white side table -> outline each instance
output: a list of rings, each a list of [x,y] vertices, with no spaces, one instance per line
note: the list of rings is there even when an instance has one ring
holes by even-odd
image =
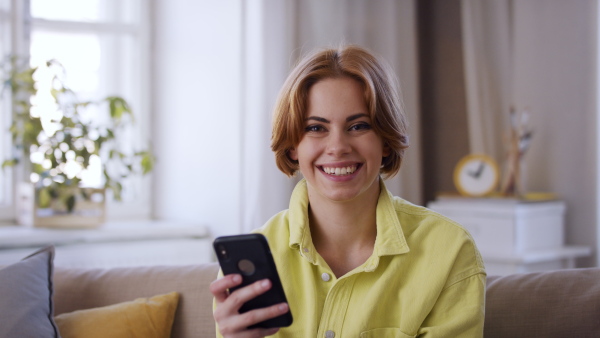
[[[485,264],[488,275],[501,275],[545,271],[569,268],[574,268],[576,258],[589,256],[592,250],[588,247],[582,246],[564,246],[564,217],[566,206],[564,202],[558,200],[538,201],[534,202],[511,199],[446,197],[429,203],[428,207],[456,221],[466,228],[472,235],[480,251]]]
[[[107,268],[133,266],[202,264],[213,260],[212,239],[206,227],[196,224],[184,224],[176,222],[156,221],[125,221],[123,222],[109,222],[98,228],[77,230],[34,228],[10,225],[0,227],[0,266],[12,264],[29,255],[39,248],[49,245],[55,245],[56,253],[54,265],[64,267]]]

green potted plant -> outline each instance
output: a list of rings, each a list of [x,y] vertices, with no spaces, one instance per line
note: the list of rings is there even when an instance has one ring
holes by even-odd
[[[153,169],[154,157],[149,150],[126,152],[122,150],[122,136],[134,122],[134,116],[127,101],[120,96],[110,96],[98,101],[81,101],[73,91],[66,86],[64,81],[65,71],[61,64],[53,59],[38,67],[29,66],[28,62],[17,58],[12,58],[3,68],[5,77],[4,88],[10,90],[13,122],[10,127],[14,154],[3,162],[2,168],[21,165],[32,191],[28,193],[33,200],[35,215],[21,219],[21,223],[36,223],[42,214],[61,218],[56,220],[61,224],[65,224],[65,218],[75,215],[86,205],[100,205],[101,216],[91,220],[92,226],[102,223],[104,214],[104,192],[109,189],[116,200],[120,200],[124,180],[134,174],[147,174]],[[101,163],[102,182],[100,187],[82,187],[82,177],[94,162]],[[87,220],[80,217],[74,225],[90,226],[89,216]],[[90,111],[106,115],[101,118],[90,118]],[[47,217],[45,224],[34,226],[58,226]]]

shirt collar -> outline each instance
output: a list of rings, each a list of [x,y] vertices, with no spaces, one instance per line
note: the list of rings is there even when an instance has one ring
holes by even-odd
[[[298,182],[291,195],[289,209],[289,224],[288,222],[290,236],[289,241],[289,246],[300,251],[300,254],[312,263],[316,265],[316,260],[317,254],[312,241],[309,224],[308,211],[308,207],[309,205],[307,183],[305,179]]]
[[[401,254],[409,252],[409,248],[402,230],[402,227],[393,203],[394,197],[387,189],[382,179],[380,179],[380,192],[376,212],[377,234],[373,255],[367,261],[365,265],[365,271],[373,271],[377,266],[379,261],[379,257],[384,256]],[[309,207],[307,184],[306,180],[302,179],[296,186],[290,198],[289,215],[289,231],[290,235],[289,246],[300,251],[301,255],[315,265],[318,255],[313,245],[310,230],[308,216],[308,205]]]

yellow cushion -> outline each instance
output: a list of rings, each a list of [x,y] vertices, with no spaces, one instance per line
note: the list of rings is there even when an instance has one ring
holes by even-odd
[[[158,295],[150,298],[141,298],[130,301],[103,307],[75,311],[70,313],[64,313],[56,316],[55,320],[62,338],[79,337],[93,338],[98,337],[109,337],[114,338],[125,337],[129,338],[138,337],[142,338],[165,337],[170,337],[171,330],[180,294],[173,292],[162,295]]]

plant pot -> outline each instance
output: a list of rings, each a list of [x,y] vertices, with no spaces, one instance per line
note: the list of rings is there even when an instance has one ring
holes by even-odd
[[[40,190],[36,188],[33,184],[23,182],[17,186],[16,210],[17,222],[21,225],[35,227],[60,228],[64,229],[95,228],[99,227],[105,220],[105,189],[91,188],[77,188],[85,190],[87,196],[92,197],[87,199],[83,198],[81,194],[77,194],[75,206],[71,212],[67,211],[65,207],[56,203],[51,203],[49,207],[40,208]]]

